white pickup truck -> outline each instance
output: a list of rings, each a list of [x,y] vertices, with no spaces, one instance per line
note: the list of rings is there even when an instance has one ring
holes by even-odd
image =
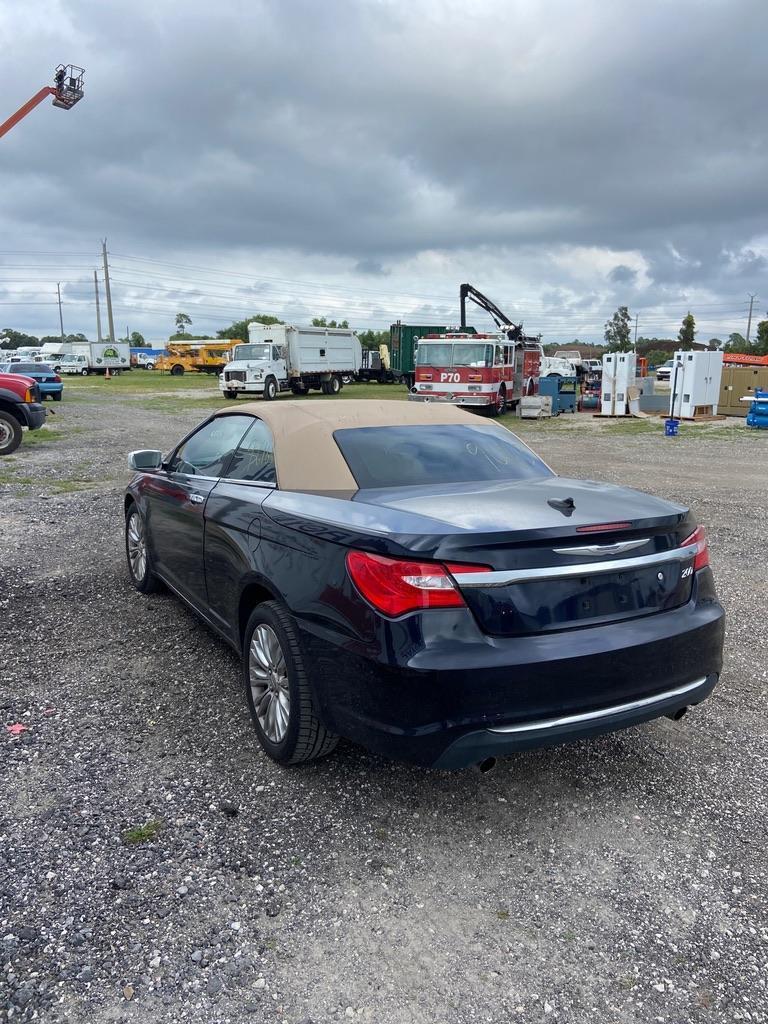
[[[219,378],[219,387],[226,398],[235,399],[241,394],[261,395],[265,400],[274,400],[281,391],[290,391],[300,396],[315,388],[327,394],[339,394],[345,377],[356,375],[361,365],[361,344],[355,332],[350,329],[302,327],[283,325],[265,326],[254,322],[249,327],[249,343],[234,346],[231,360],[225,367]]]

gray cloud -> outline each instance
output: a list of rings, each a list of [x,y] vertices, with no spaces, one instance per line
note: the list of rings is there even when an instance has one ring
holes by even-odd
[[[650,2],[487,1],[471,13],[453,3],[358,0],[187,3],[182,6],[135,0],[130,6],[78,0],[57,8],[31,0],[0,15],[0,29],[14,41],[3,72],[20,102],[37,89],[55,63],[69,58],[86,66],[87,98],[69,114],[41,107],[4,139],[0,231],[10,249],[90,251],[105,233],[116,250],[190,265],[258,268],[253,277],[333,279],[337,296],[311,295],[296,285],[196,282],[197,288],[175,288],[151,268],[119,293],[137,308],[178,301],[203,306],[227,286],[234,311],[261,301],[288,310],[344,314],[344,303],[383,317],[452,307],[440,300],[468,278],[553,332],[602,323],[607,308],[622,302],[664,310],[697,299],[725,305],[766,286],[768,148],[765,139],[763,38],[768,22],[765,0]],[[35,324],[40,315],[20,306],[0,319]],[[88,283],[86,271],[65,287],[74,304]],[[364,290],[378,284],[378,301]]]

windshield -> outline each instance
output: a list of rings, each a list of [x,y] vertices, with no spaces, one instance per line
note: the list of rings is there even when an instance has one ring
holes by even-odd
[[[483,343],[469,343],[465,342],[445,343],[429,343],[421,342],[418,348],[416,361],[418,366],[448,367],[452,366],[461,367],[489,367],[493,365],[493,346]]]
[[[471,343],[455,343],[453,353],[453,366],[483,367],[489,367],[493,365],[493,346],[487,344]]]
[[[249,360],[266,361],[270,359],[270,346],[267,342],[262,344],[235,345],[234,354],[234,360]]]
[[[463,483],[479,481],[516,481],[553,476],[552,472],[536,455],[505,428],[491,425],[415,425],[392,427],[373,427],[340,429],[334,432],[334,438],[360,489]]]

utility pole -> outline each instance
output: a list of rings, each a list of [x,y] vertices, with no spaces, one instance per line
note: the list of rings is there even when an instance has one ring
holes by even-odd
[[[115,337],[109,277],[109,273],[107,256],[106,239],[102,241],[102,249],[104,270],[105,282],[105,293],[107,309],[109,332],[109,339],[111,344],[115,345]]]
[[[753,305],[756,295],[754,294],[750,294],[750,302],[748,318],[748,322],[746,336],[746,342],[748,346],[750,342],[751,323],[753,310]]]
[[[94,270],[94,279],[95,295],[96,309],[97,331],[97,337],[98,343],[102,343],[102,337],[100,313],[98,279],[96,270]]]
[[[58,305],[60,321],[60,335],[62,343],[64,342],[64,334],[63,321],[62,308],[60,288],[60,283],[57,283],[57,287]]]

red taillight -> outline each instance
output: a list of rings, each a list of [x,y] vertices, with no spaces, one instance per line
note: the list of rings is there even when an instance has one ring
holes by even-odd
[[[696,545],[693,568],[695,572],[705,567],[709,566],[709,546],[705,530],[703,526],[698,526],[690,536],[684,541],[682,546]]]
[[[396,617],[419,609],[463,607],[464,601],[451,576],[451,572],[479,572],[488,571],[487,566],[455,565],[445,566],[439,563],[395,559],[358,551],[350,551],[345,558],[350,577],[360,593],[372,606],[388,617]]]
[[[53,377],[53,381],[57,383],[61,383],[62,381],[61,377],[57,374],[56,373]]]

